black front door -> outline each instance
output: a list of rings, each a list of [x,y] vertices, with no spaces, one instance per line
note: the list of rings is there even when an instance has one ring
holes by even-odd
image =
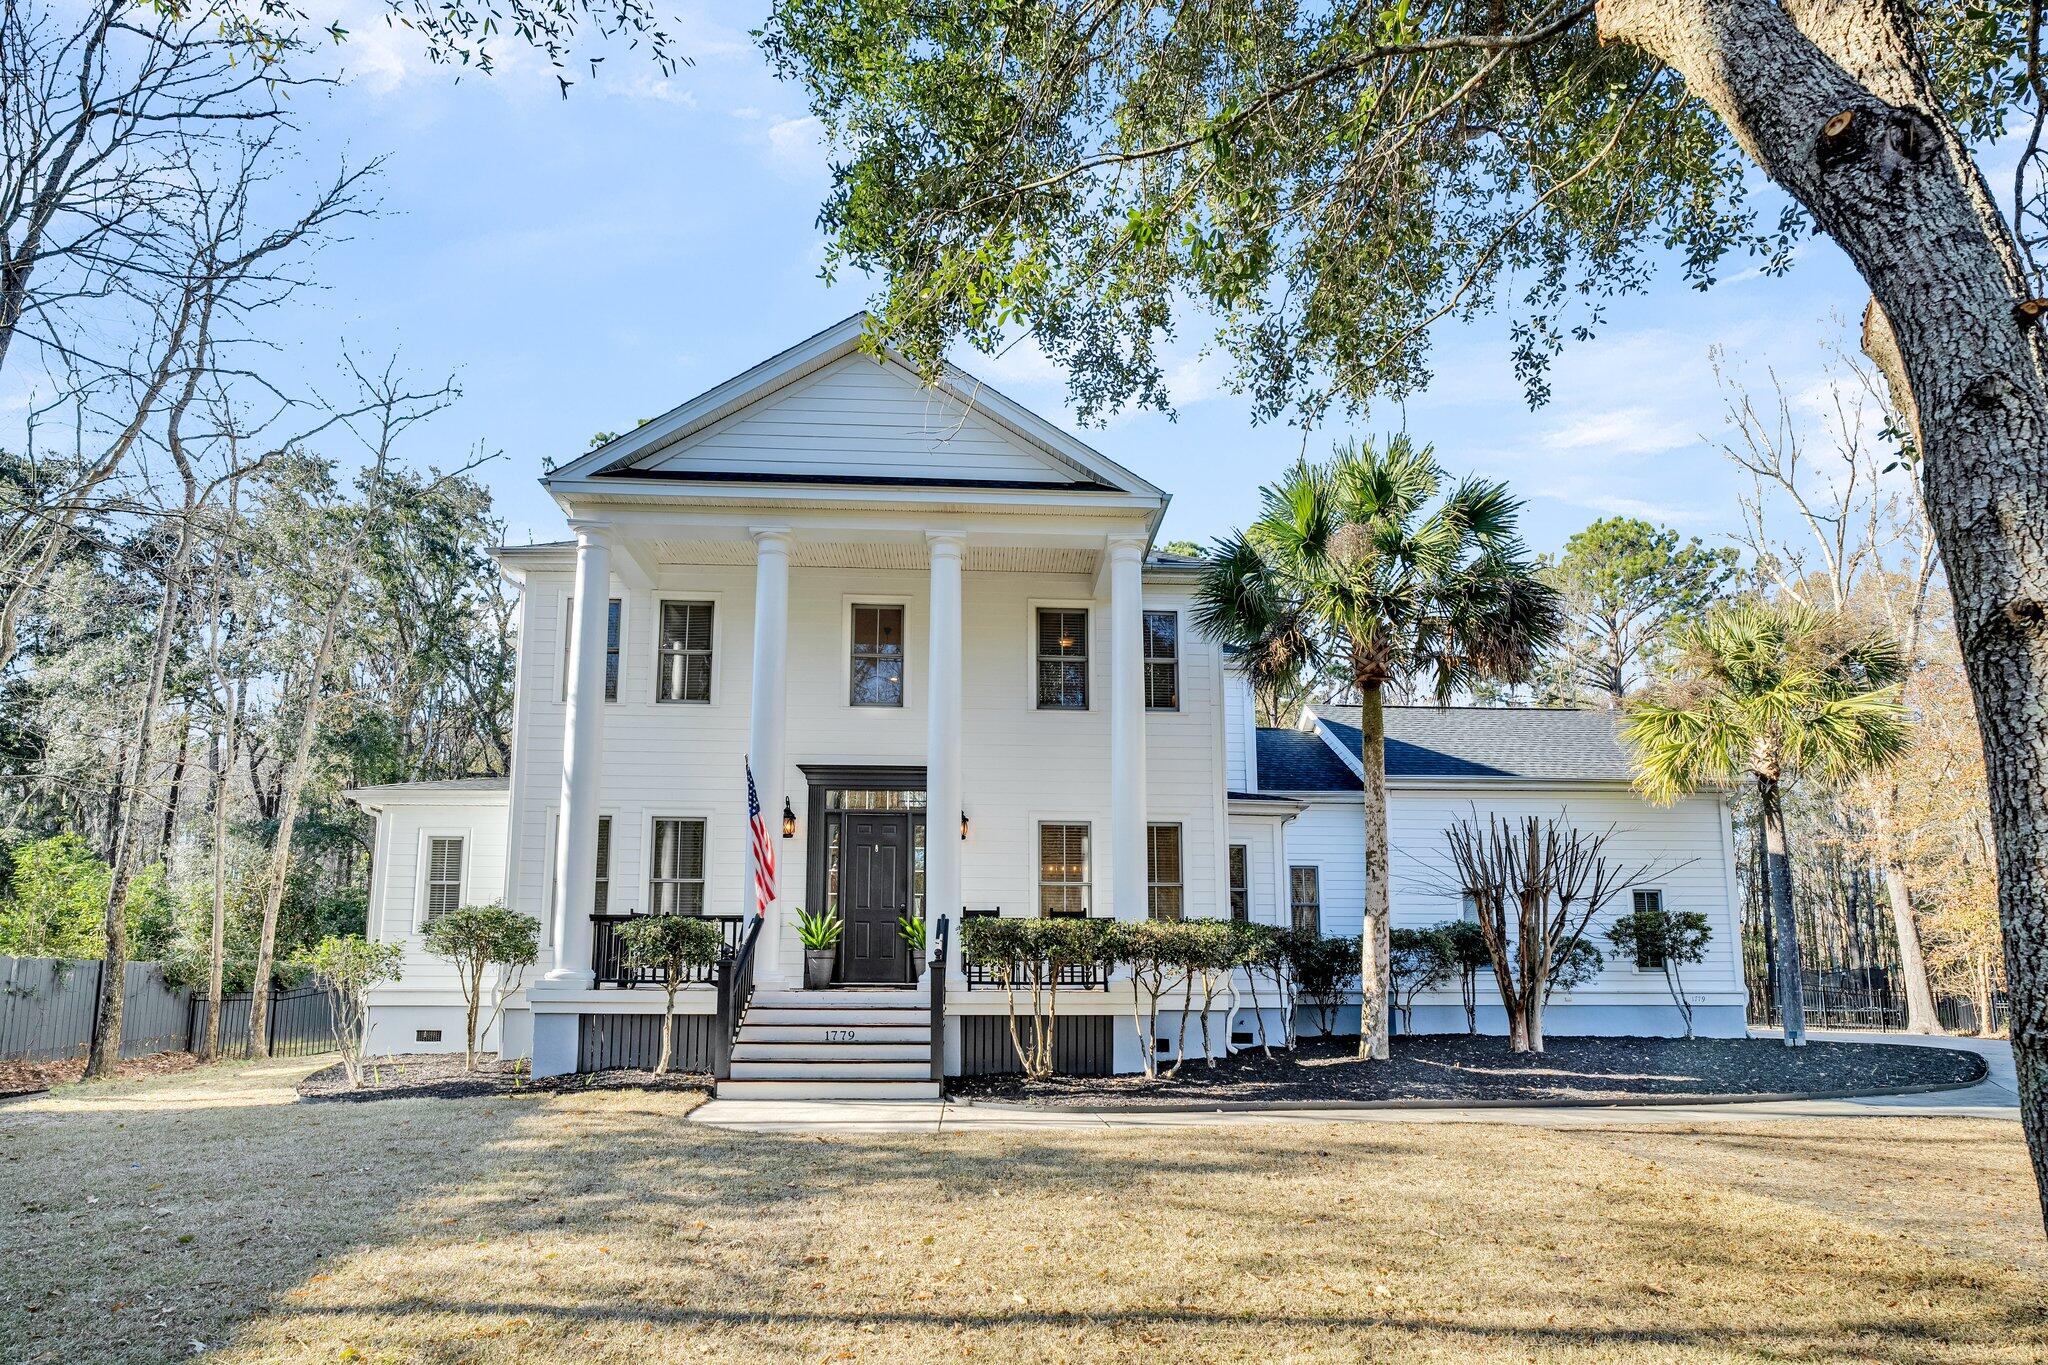
[[[843,813],[841,908],[844,921],[838,979],[850,983],[903,983],[908,976],[904,944],[898,932],[897,919],[908,911],[912,816],[907,813]]]

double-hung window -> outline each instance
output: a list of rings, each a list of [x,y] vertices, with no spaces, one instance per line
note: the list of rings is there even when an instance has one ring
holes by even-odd
[[[611,852],[612,820],[610,816],[599,816],[597,823],[595,873],[593,891],[593,913],[599,915],[608,914]]]
[[[904,610],[901,606],[857,605],[852,608],[850,676],[850,705],[867,707],[901,707],[904,703]]]
[[[658,818],[653,821],[649,881],[649,910],[655,914],[702,915],[705,908],[705,867],[706,837],[705,822],[700,819]]]
[[[1037,709],[1066,710],[1088,710],[1088,611],[1084,608],[1039,608],[1037,612],[1036,699]]]
[[[1249,922],[1248,846],[1243,844],[1231,844],[1228,849],[1229,901],[1231,920],[1239,922]]]
[[[1172,611],[1148,611],[1143,614],[1143,639],[1145,706],[1150,711],[1174,711],[1179,709],[1178,634],[1178,614]]]
[[[1312,865],[1292,865],[1290,871],[1291,922],[1295,929],[1319,934],[1321,930],[1320,913],[1320,884],[1319,867]]]
[[[1178,921],[1184,918],[1184,881],[1181,838],[1182,830],[1180,824],[1152,824],[1147,826],[1148,915],[1150,919]]]
[[[1086,916],[1088,909],[1090,826],[1084,823],[1048,823],[1039,825],[1040,866],[1039,903],[1041,916],[1052,918],[1076,918]]]
[[[460,837],[431,837],[428,842],[428,872],[426,886],[425,921],[429,924],[437,918],[460,908],[462,904],[464,861],[464,839]]]
[[[1633,908],[1637,916],[1637,930],[1634,954],[1636,969],[1646,971],[1663,971],[1664,962],[1659,943],[1642,932],[1642,916],[1661,916],[1663,912],[1662,890],[1638,890],[1632,893]]]
[[[657,701],[665,702],[708,703],[711,699],[713,652],[713,602],[663,601],[661,605]]]

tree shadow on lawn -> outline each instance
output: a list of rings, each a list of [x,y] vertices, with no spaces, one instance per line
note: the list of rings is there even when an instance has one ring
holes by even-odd
[[[1177,1349],[1184,1354],[1423,1350],[1473,1355],[1726,1358],[1803,1341],[1819,1353],[1927,1360],[1926,1342],[1964,1341],[1960,1359],[2030,1358],[2042,1344],[2037,1295],[2025,1280],[1974,1264],[1974,1278],[1789,1208],[1737,1194],[1710,1218],[1684,1200],[1684,1173],[1604,1169],[1575,1135],[1476,1125],[1456,1132],[1400,1126],[839,1136],[734,1134],[686,1126],[680,1097],[625,1091],[526,1100],[396,1101],[382,1105],[271,1105],[254,1077],[244,1106],[136,1102],[75,1110],[61,1121],[10,1127],[0,1110],[0,1176],[10,1217],[0,1235],[0,1337],[30,1361],[165,1360],[236,1333],[230,1359],[332,1359],[347,1347],[400,1360],[576,1355],[594,1359],[769,1358],[849,1350],[866,1359],[1082,1357]],[[1780,1308],[1771,1275],[1801,1257],[1806,1297]],[[1693,1308],[1686,1276],[1711,1266],[1715,1293]],[[1956,1287],[1967,1286],[1974,1325],[1965,1327]]]

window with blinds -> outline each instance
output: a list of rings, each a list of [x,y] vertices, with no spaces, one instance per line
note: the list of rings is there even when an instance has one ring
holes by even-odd
[[[661,604],[661,627],[659,641],[657,701],[707,703],[711,700],[713,649],[713,603],[666,601]]]
[[[1179,709],[1178,682],[1178,615],[1172,611],[1148,611],[1143,614],[1143,637],[1145,704],[1148,710],[1174,711]]]
[[[1320,934],[1320,885],[1319,868],[1311,865],[1295,865],[1290,867],[1291,922],[1295,929]]]
[[[1081,917],[1087,915],[1090,830],[1085,823],[1044,823],[1039,826],[1040,860],[1040,914],[1046,917]]]
[[[648,907],[653,914],[702,915],[705,908],[705,871],[706,823],[699,819],[656,818],[652,826]]]
[[[856,706],[901,707],[904,703],[904,667],[903,608],[899,606],[857,606],[852,607],[852,636],[850,670],[850,704]]]
[[[1634,956],[1637,969],[1647,971],[1663,971],[1665,963],[1659,944],[1641,932],[1642,924],[1638,918]],[[1639,917],[1645,914],[1661,915],[1663,911],[1662,890],[1635,890],[1632,897],[1633,908]]]
[[[612,821],[610,816],[599,816],[597,825],[596,864],[593,893],[593,914],[608,914],[611,850]]]
[[[1084,710],[1088,709],[1088,613],[1086,609],[1040,608],[1037,612],[1037,709],[1061,709]]]
[[[464,840],[459,837],[434,837],[429,840],[425,917],[427,923],[461,907],[464,863]]]
[[[1148,914],[1151,919],[1177,921],[1184,918],[1184,881],[1180,824],[1152,824],[1147,826]]]
[[[1249,922],[1248,846],[1241,844],[1232,844],[1228,850],[1229,899],[1231,919],[1238,922]]]

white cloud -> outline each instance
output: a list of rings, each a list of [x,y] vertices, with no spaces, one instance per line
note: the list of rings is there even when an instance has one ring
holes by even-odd
[[[729,116],[737,120],[752,121],[760,119],[763,115],[760,109],[750,106],[729,109]]]
[[[822,124],[816,116],[785,119],[770,125],[766,131],[769,164],[781,175],[790,180],[801,181],[824,178],[828,170],[824,149]]]
[[[1686,430],[1679,415],[1640,405],[1586,414],[1547,430],[1539,437],[1540,445],[1549,450],[1601,457],[1661,453],[1693,444],[1694,434]]]

